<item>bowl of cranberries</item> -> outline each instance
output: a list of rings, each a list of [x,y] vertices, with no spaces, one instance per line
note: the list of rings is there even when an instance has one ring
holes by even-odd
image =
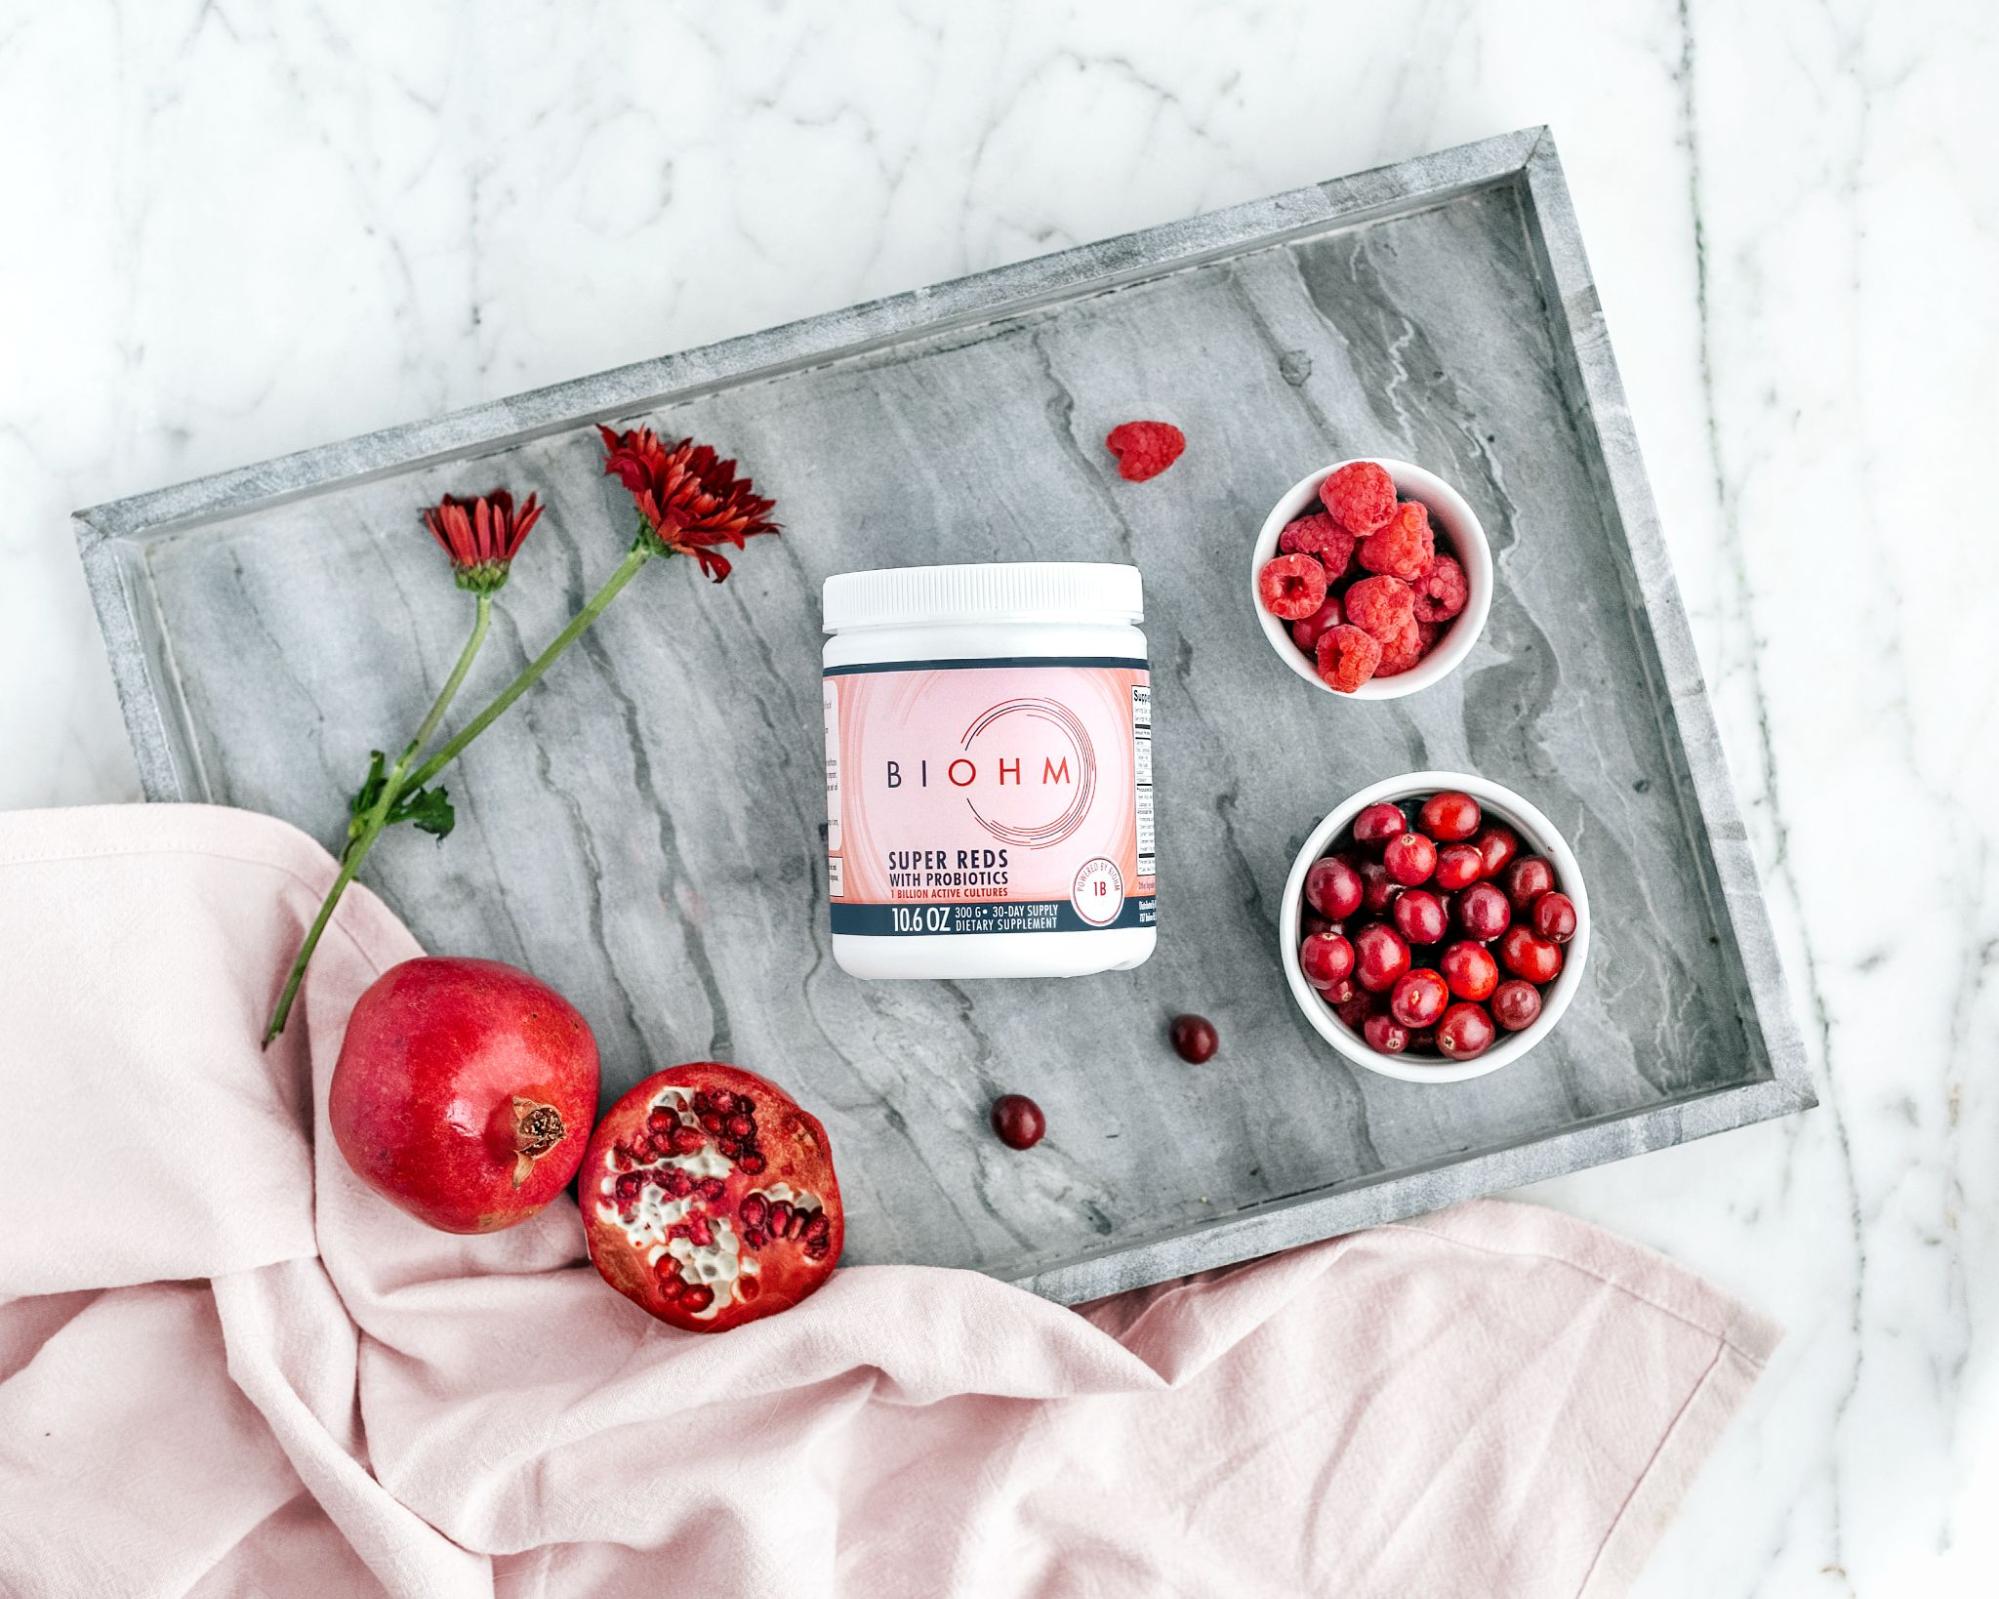
[[[1503,786],[1464,773],[1424,772],[1388,779],[1353,795],[1312,831],[1291,869],[1280,912],[1281,942],[1288,984],[1309,1023],[1351,1062],[1414,1083],[1454,1082],[1486,1074],[1521,1057],[1553,1029],[1580,984],[1591,936],[1588,903],[1577,859],[1552,824],[1535,806]]]
[[[1264,634],[1281,659],[1301,678],[1328,692],[1364,700],[1398,699],[1440,681],[1469,655],[1487,618],[1493,590],[1493,562],[1481,523],[1463,496],[1441,478],[1411,463],[1386,458],[1343,461],[1318,470],[1296,484],[1272,509],[1254,544],[1251,567],[1252,597]]]

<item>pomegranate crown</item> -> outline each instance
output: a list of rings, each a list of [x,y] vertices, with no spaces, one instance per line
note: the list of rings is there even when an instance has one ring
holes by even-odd
[[[422,511],[422,522],[451,561],[458,586],[476,593],[494,593],[507,582],[511,563],[540,516],[542,507],[532,492],[518,508],[509,490],[498,488],[478,497],[444,496],[436,506]]]
[[[604,474],[617,477],[632,497],[641,517],[639,541],[658,554],[691,554],[714,581],[721,582],[730,574],[731,564],[716,547],[725,543],[741,550],[749,537],[782,531],[769,517],[775,502],[756,495],[751,479],[738,476],[734,459],[720,459],[713,448],[686,438],[667,445],[649,428],[620,432],[598,425],[606,454]]]

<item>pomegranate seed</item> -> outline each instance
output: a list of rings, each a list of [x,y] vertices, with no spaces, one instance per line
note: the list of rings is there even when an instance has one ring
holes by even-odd
[[[726,1124],[728,1132],[738,1140],[747,1140],[754,1132],[754,1124],[749,1117],[738,1114],[730,1118]]]
[[[1513,861],[1504,874],[1502,885],[1515,911],[1526,911],[1540,895],[1553,890],[1556,886],[1553,869],[1549,862],[1539,856],[1524,856]]]
[[[1338,857],[1328,857],[1315,863],[1308,872],[1304,888],[1305,898],[1315,911],[1334,922],[1340,922],[1355,914],[1361,907],[1365,889],[1362,878],[1351,861]]]
[[[710,1247],[713,1243],[713,1235],[708,1219],[704,1216],[698,1214],[689,1218],[687,1226],[687,1235],[690,1241],[699,1247]]]
[[[770,1205],[768,1213],[768,1229],[774,1237],[780,1237],[785,1234],[793,1213],[793,1206],[786,1200],[777,1200]]]
[[[763,1226],[768,1215],[769,1206],[767,1200],[759,1194],[751,1193],[740,1202],[738,1209],[738,1216],[745,1229]]]
[[[1470,795],[1456,791],[1448,791],[1434,795],[1425,801],[1419,813],[1421,828],[1434,839],[1452,842],[1469,839],[1479,831],[1482,815],[1479,805]]]
[[[1391,989],[1397,980],[1409,970],[1411,961],[1409,946],[1399,934],[1385,924],[1375,923],[1362,928],[1354,940],[1356,979],[1362,988],[1377,993]]]
[[[1478,942],[1464,941],[1447,946],[1440,957],[1439,968],[1453,995],[1460,1000],[1483,1001],[1493,996],[1499,981],[1498,965],[1489,951]]]
[[[1532,1025],[1542,1011],[1542,1001],[1539,991],[1529,982],[1516,978],[1500,983],[1492,993],[1490,1004],[1492,1016],[1499,1026],[1511,1032],[1518,1032]]]
[[[641,1191],[642,1184],[639,1178],[634,1174],[627,1173],[617,1179],[614,1185],[614,1195],[619,1203],[629,1205],[637,1199]]]
[[[711,1203],[720,1201],[726,1193],[726,1183],[719,1177],[709,1177],[700,1180],[695,1186],[698,1193],[705,1200]]]
[[[1045,1118],[1039,1106],[1030,1098],[1017,1094],[1005,1094],[996,1099],[991,1109],[991,1125],[1002,1142],[1017,1150],[1025,1150],[1037,1144],[1045,1134]]]
[[[822,1250],[830,1244],[831,1232],[830,1220],[823,1211],[815,1213],[810,1224],[805,1230],[804,1239],[808,1246]]]
[[[691,1283],[681,1296],[681,1303],[689,1312],[698,1312],[707,1308],[712,1304],[715,1296],[712,1288],[704,1283]]]
[[[1379,1053],[1390,1055],[1402,1054],[1408,1047],[1409,1037],[1407,1029],[1389,1014],[1376,1012],[1367,1016],[1361,1027],[1361,1035],[1369,1047]]]
[[[1434,879],[1439,888],[1453,892],[1464,889],[1480,879],[1484,873],[1482,857],[1473,845],[1453,842],[1439,851]]]
[[[1355,818],[1352,828],[1355,843],[1373,847],[1378,851],[1393,838],[1408,831],[1407,817],[1398,806],[1387,802],[1379,802],[1362,809]]]
[[[670,1136],[670,1145],[673,1152],[683,1154],[692,1153],[701,1149],[706,1141],[703,1130],[683,1124],[674,1129]]]
[[[1470,938],[1487,943],[1506,931],[1511,919],[1511,906],[1505,893],[1488,881],[1466,888],[1457,898],[1455,909],[1458,923]]]
[[[1429,879],[1437,864],[1437,851],[1435,843],[1425,835],[1414,831],[1401,834],[1386,845],[1384,855],[1384,866],[1392,879],[1406,887],[1413,887]]]
[[[646,1119],[646,1127],[651,1132],[669,1132],[678,1122],[678,1117],[662,1109],[655,1109],[649,1113]]]
[[[1170,1029],[1170,1040],[1175,1051],[1190,1064],[1202,1064],[1212,1058],[1218,1047],[1218,1034],[1213,1024],[1207,1018],[1193,1014],[1184,1014],[1173,1018]]]
[[[1501,824],[1488,824],[1477,836],[1474,842],[1483,862],[1482,874],[1487,880],[1496,877],[1517,855],[1519,847],[1518,837],[1511,829]]]
[[[1444,906],[1436,895],[1425,890],[1412,888],[1399,897],[1394,904],[1391,914],[1396,928],[1411,945],[1430,945],[1440,942],[1446,935],[1448,924]]]
[[[739,1169],[751,1175],[761,1174],[766,1168],[765,1158],[759,1153],[754,1150],[740,1157],[738,1163]]]
[[[665,1179],[667,1190],[670,1196],[677,1199],[687,1198],[692,1192],[694,1184],[691,1175],[681,1167],[668,1168]]]
[[[1418,969],[1408,972],[1398,980],[1391,994],[1390,1009],[1395,1021],[1412,1030],[1436,1024],[1450,1003],[1451,995],[1445,979],[1434,970]]]
[[[1355,965],[1355,952],[1352,943],[1340,933],[1312,934],[1304,940],[1299,949],[1300,967],[1308,982],[1323,990],[1349,976]]]
[[[1496,1031],[1490,1018],[1483,1006],[1469,1002],[1457,1002],[1447,1010],[1437,1027],[1436,1048],[1448,1059],[1462,1061],[1474,1058],[1490,1047],[1496,1037]]]
[[[1575,935],[1578,923],[1574,904],[1570,897],[1558,891],[1551,891],[1539,897],[1533,904],[1530,919],[1535,932],[1541,937],[1557,944],[1566,943]]]
[[[1509,929],[1498,944],[1498,959],[1509,973],[1538,985],[1552,982],[1561,970],[1563,958],[1560,946],[1535,934],[1524,926],[1516,926]]]

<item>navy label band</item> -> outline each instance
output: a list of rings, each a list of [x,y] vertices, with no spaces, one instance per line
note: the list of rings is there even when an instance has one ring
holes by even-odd
[[[1128,899],[1115,920],[1101,925],[1083,921],[1070,901],[877,904],[855,905],[833,903],[830,908],[832,933],[863,936],[944,936],[969,934],[1100,931],[1156,925],[1156,898],[1150,897]]]
[[[1149,661],[1139,658],[1077,656],[1073,657],[1004,657],[897,661],[824,667],[822,676],[829,677],[887,672],[1000,668],[1072,667],[1124,669],[1149,672]]]

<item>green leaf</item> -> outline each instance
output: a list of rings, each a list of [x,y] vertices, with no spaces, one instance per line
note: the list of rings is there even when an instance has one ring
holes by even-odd
[[[411,822],[419,829],[441,840],[450,834],[455,825],[455,813],[444,787],[430,789],[416,789],[399,795],[391,808],[387,819],[389,823]]]

